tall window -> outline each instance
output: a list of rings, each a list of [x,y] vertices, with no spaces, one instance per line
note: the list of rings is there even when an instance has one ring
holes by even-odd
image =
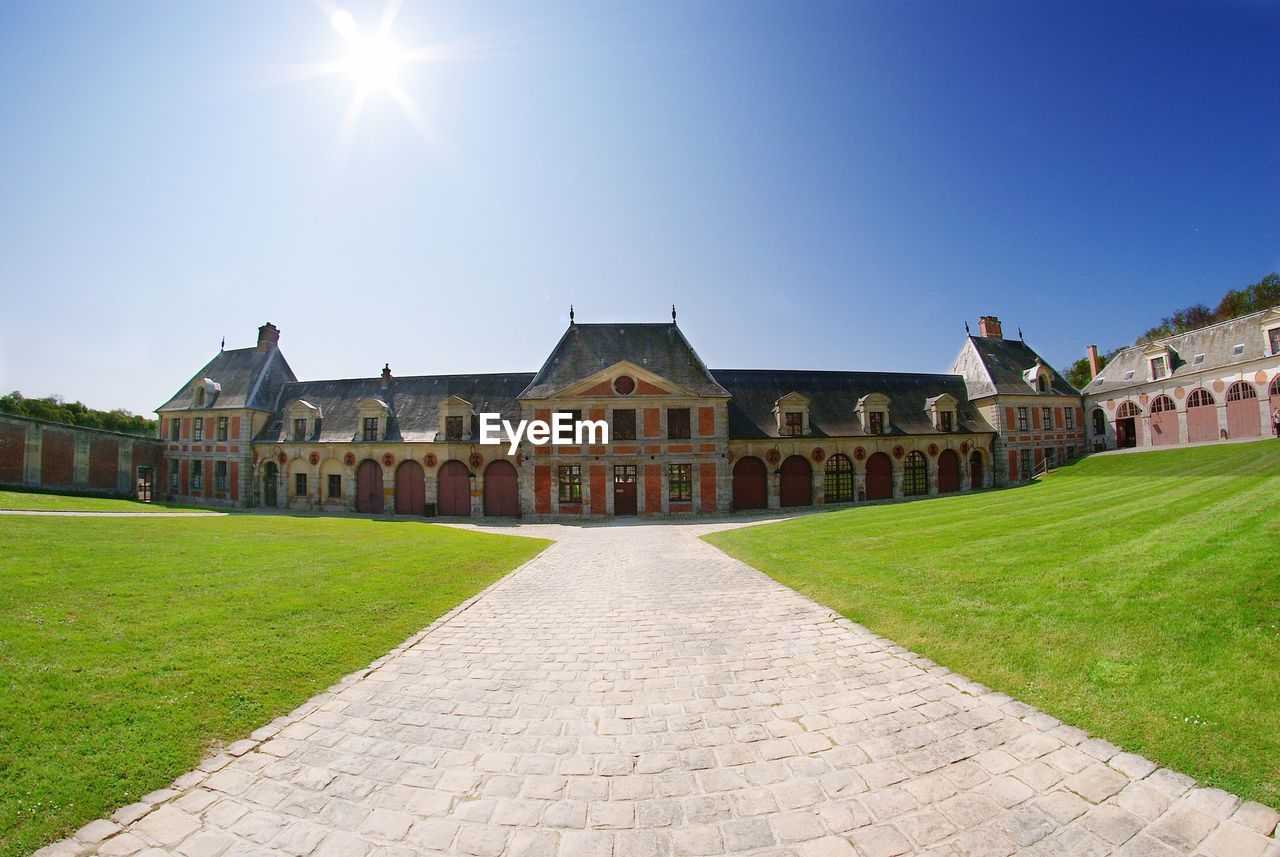
[[[203,462],[199,460],[193,460],[191,463],[190,486],[193,493],[199,491],[203,490]]]
[[[1030,449],[1024,449],[1019,451],[1019,466],[1020,470],[1019,477],[1020,480],[1029,480],[1032,475],[1032,454]]]
[[[228,463],[225,461],[216,461],[214,464],[214,479],[215,483],[214,490],[217,492],[226,492],[228,489]]]
[[[1016,422],[1017,430],[1021,431],[1025,431],[1029,430],[1029,409],[1026,407],[1018,407],[1016,413],[1017,420]]]
[[[938,427],[941,432],[949,433],[953,431],[953,413],[950,411],[942,411],[938,413],[939,420]]]
[[[169,460],[168,474],[169,490],[175,493],[179,491],[180,485],[180,471],[179,473],[180,463],[176,460]]]
[[[668,425],[668,438],[673,439],[686,439],[691,437],[690,422],[690,412],[688,408],[672,408],[667,411]]]
[[[193,420],[193,440],[198,441],[203,440],[203,423],[204,421],[202,417],[195,417]]]
[[[559,499],[560,503],[581,503],[581,465],[561,465],[559,469],[558,477]]]
[[[692,501],[692,464],[669,464],[669,501]]]
[[[906,457],[903,470],[903,495],[908,496],[916,496],[928,494],[928,487],[927,463],[923,454],[918,451],[912,451]]]
[[[181,422],[180,418],[170,418],[169,428],[170,440],[172,441],[176,441],[180,440],[180,436]]]
[[[824,493],[826,502],[851,502],[854,498],[854,471],[852,463],[846,455],[838,453],[828,458],[825,464],[824,475]]]
[[[1164,355],[1153,358],[1150,362],[1151,368],[1151,376],[1153,380],[1158,380],[1167,377],[1168,373],[1167,368],[1167,359]]]
[[[295,418],[293,421],[293,441],[305,441],[307,434],[307,420],[304,418]]]
[[[799,412],[786,412],[784,415],[784,436],[801,436],[803,428],[803,414]]]
[[[363,421],[363,440],[366,442],[372,442],[378,439],[378,417],[366,417]]]
[[[332,474],[328,476],[328,498],[333,499],[341,498],[342,494],[341,475],[337,474]]]
[[[868,414],[869,420],[869,433],[875,435],[880,435],[885,433],[885,422],[884,413],[879,411],[873,411]]]
[[[228,438],[228,418],[224,416],[217,418],[216,431],[216,439],[219,441],[226,441]]]
[[[1268,331],[1268,338],[1270,349],[1270,354],[1273,356],[1280,354],[1280,328],[1274,328]]]
[[[1048,391],[1048,381],[1047,377],[1043,375],[1039,375],[1037,378],[1037,391],[1043,393]]]
[[[205,389],[202,386],[196,389],[195,404],[200,407],[204,406],[206,399]]]
[[[459,415],[446,417],[446,440],[453,441],[458,441],[464,439],[463,427],[464,417]]]
[[[295,496],[303,497],[307,496],[308,490],[308,481],[307,474],[303,473],[295,474]]]
[[[1070,407],[1064,408],[1064,418],[1065,428],[1069,430],[1074,429],[1074,409]]]
[[[1052,408],[1048,407],[1041,407],[1041,416],[1042,426],[1045,431],[1053,429],[1053,417]]]
[[[634,440],[636,436],[636,411],[633,409],[613,410],[612,440]]]

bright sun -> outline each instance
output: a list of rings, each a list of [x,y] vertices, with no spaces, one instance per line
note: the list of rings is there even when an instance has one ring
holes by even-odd
[[[331,17],[330,21],[335,30],[348,41],[348,52],[342,64],[344,69],[364,91],[389,90],[395,88],[398,69],[404,61],[404,54],[382,34],[364,35],[360,33],[351,14],[345,10],[337,10]]]

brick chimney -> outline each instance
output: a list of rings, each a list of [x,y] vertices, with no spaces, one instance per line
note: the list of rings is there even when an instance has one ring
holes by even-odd
[[[1096,378],[1100,371],[1101,367],[1099,357],[1097,345],[1090,344],[1087,348],[1087,354],[1090,371],[1090,379]]]
[[[258,334],[257,351],[267,351],[271,346],[278,345],[280,333],[279,329],[272,323],[268,322],[258,329]]]
[[[386,386],[391,379],[392,375],[389,367],[389,363],[385,364],[381,374],[382,385]]]
[[[979,335],[985,338],[1002,339],[1002,331],[1001,324],[998,318],[994,316],[981,316],[979,319]]]

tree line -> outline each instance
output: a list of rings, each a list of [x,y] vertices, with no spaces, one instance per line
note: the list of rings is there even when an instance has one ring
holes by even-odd
[[[145,436],[155,436],[157,422],[122,409],[104,411],[91,408],[78,401],[69,404],[56,395],[39,398],[26,398],[19,391],[0,396],[0,413],[9,414],[85,427]]]
[[[1241,289],[1229,290],[1213,309],[1201,302],[1175,311],[1138,337],[1133,345],[1142,345],[1209,325],[1280,305],[1280,275],[1273,271],[1257,282]],[[1075,361],[1063,374],[1074,387],[1081,390],[1090,382],[1091,376],[1088,358],[1084,357]],[[1100,354],[1100,361],[1103,366],[1121,350],[1130,346],[1122,345]]]

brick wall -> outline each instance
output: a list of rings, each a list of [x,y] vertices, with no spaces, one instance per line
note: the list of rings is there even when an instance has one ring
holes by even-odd
[[[137,468],[144,465],[159,466],[161,458],[162,443],[156,439],[0,414],[0,484],[8,487],[104,495],[135,494]]]
[[[24,425],[8,422],[0,422],[0,483],[23,483],[24,473],[26,438],[26,429]]]
[[[44,428],[42,432],[41,453],[40,482],[42,486],[68,486],[74,483],[74,439],[71,431],[59,428]]]
[[[112,437],[95,437],[90,439],[89,470],[89,484],[91,488],[103,490],[114,490],[119,480],[120,444],[118,440]]]

